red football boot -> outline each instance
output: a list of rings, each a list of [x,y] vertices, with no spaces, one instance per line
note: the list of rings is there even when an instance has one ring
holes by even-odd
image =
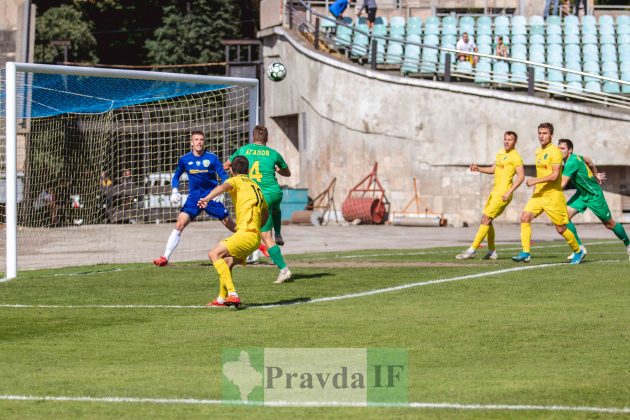
[[[229,306],[227,307],[233,306],[236,308],[237,308],[241,305],[241,301],[239,297],[237,296],[228,296],[228,297],[225,301],[225,306]]]
[[[168,264],[168,260],[166,257],[162,256],[160,256],[160,257],[153,260],[153,263],[157,266],[162,267],[167,265]]]

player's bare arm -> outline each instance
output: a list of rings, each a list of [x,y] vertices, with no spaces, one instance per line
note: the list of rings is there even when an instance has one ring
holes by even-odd
[[[606,180],[607,179],[606,174],[605,172],[599,172],[595,164],[592,160],[591,158],[585,156],[583,157],[584,161],[591,170],[592,174],[597,178],[599,185],[603,184]]]
[[[291,172],[289,168],[279,169],[281,168],[276,167],[276,172],[280,175],[287,177],[289,177],[291,176]]]
[[[524,168],[523,166],[519,166],[515,168],[515,169],[517,177],[516,181],[514,182],[512,186],[502,197],[503,201],[506,202],[508,201],[510,197],[517,188],[522,184],[525,179],[525,173]]]
[[[206,197],[202,198],[198,201],[198,206],[201,208],[205,208],[210,200],[211,200],[232,189],[232,185],[228,181],[214,188]]]
[[[478,172],[488,174],[494,174],[495,170],[495,164],[494,164],[490,166],[480,166],[474,163],[472,163],[469,168],[471,172]]]
[[[552,165],[552,173],[547,176],[539,178],[531,178],[526,181],[526,185],[529,187],[533,186],[537,184],[542,183],[552,182],[557,180],[561,173],[561,165]]]
[[[231,163],[230,159],[228,159],[224,162],[223,166],[224,170],[228,171],[231,167]]]

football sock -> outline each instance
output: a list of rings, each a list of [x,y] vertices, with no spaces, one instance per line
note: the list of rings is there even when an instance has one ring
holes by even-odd
[[[567,223],[567,228],[573,233],[577,242],[581,247],[582,243],[578,235],[577,230],[575,226],[572,222],[573,221],[569,221],[568,225]]]
[[[273,226],[273,230],[274,228],[275,235],[281,235],[281,211],[280,210],[272,212]]]
[[[268,248],[268,252],[272,260],[277,267],[281,270],[287,266],[282,255],[280,247],[277,245],[272,246],[274,247]]]
[[[223,295],[224,287],[228,294],[233,292],[234,294],[235,290],[230,270],[225,260],[221,258],[213,262],[213,264],[220,277],[220,297],[225,297],[228,295]],[[221,283],[223,284],[221,287]]]
[[[487,225],[481,224],[479,227],[475,237],[471,246],[472,248],[476,250],[479,246],[488,233],[489,227],[489,225]]]
[[[177,246],[179,242],[181,233],[182,232],[175,229],[171,232],[171,233],[168,239],[165,251],[164,252],[164,257],[168,259],[170,258],[170,256]]]
[[[573,251],[575,253],[579,253],[580,251],[580,246],[577,241],[575,235],[568,229],[566,229],[562,234],[562,235]]]
[[[521,240],[523,251],[523,252],[528,253],[530,253],[531,241],[531,237],[532,233],[531,228],[531,224],[529,223],[521,223]]]
[[[487,237],[488,250],[491,252],[496,250],[495,245],[495,232],[494,228],[492,224],[491,225],[490,223],[488,232]]]
[[[626,246],[630,245],[630,240],[622,224],[618,223],[616,223],[616,224],[613,229],[612,229],[614,233],[619,239],[623,241],[624,245]]]

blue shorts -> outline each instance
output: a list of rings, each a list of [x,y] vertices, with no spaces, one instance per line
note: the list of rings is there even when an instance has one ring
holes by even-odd
[[[180,211],[184,212],[190,216],[191,220],[193,220],[204,210],[208,215],[217,219],[222,220],[229,216],[229,212],[224,206],[223,204],[215,201],[209,201],[207,207],[204,209],[199,208],[197,204],[201,197],[189,196]]]

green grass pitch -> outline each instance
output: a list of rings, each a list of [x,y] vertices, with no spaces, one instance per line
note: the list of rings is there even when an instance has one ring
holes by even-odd
[[[387,250],[289,256],[295,282],[275,286],[276,267],[258,266],[234,269],[235,285],[247,309],[121,307],[116,305],[202,306],[217,295],[217,276],[208,262],[180,263],[161,269],[148,264],[94,266],[21,272],[17,280],[0,284],[0,395],[117,397],[212,400],[221,399],[221,350],[226,347],[390,347],[407,349],[409,360],[409,402],[435,403],[533,405],[549,406],[630,408],[630,263],[621,244],[610,241],[590,245],[588,258],[579,266],[564,264],[540,268],[535,265],[564,263],[569,248],[561,242],[537,244],[530,265],[516,265],[508,258],[517,252],[517,246],[501,246],[498,261],[457,261],[452,257],[461,249]],[[0,400],[0,418],[48,417],[63,418],[161,417],[182,418],[215,416],[286,417],[532,418],[594,418],[608,414],[568,411],[463,410],[424,408],[270,408],[217,405],[36,401]],[[454,280],[338,300],[319,299],[437,280]],[[517,267],[532,269],[467,278],[472,275]]]

